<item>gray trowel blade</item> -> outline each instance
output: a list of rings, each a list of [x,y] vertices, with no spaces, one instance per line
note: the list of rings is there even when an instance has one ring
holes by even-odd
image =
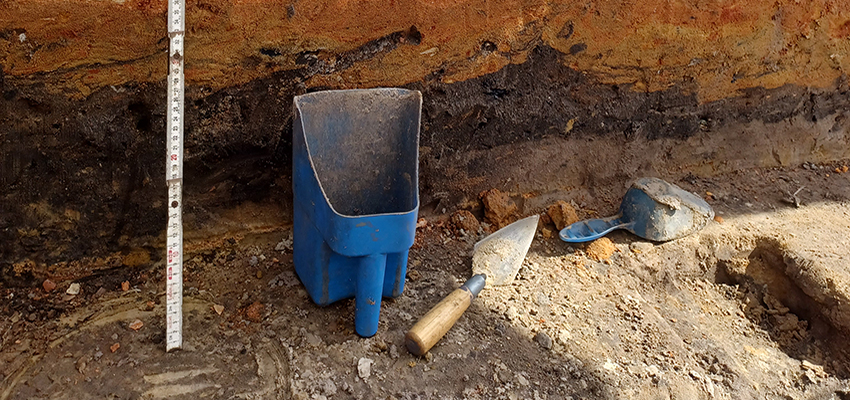
[[[536,232],[539,216],[535,215],[515,222],[497,231],[475,244],[473,258],[473,274],[485,274],[487,286],[510,284],[515,278],[520,268]]]

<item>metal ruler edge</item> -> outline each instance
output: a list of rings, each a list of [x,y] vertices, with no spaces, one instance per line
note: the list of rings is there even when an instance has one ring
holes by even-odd
[[[182,348],[183,305],[183,240],[182,217],[183,158],[184,106],[184,56],[185,0],[168,0],[168,25],[169,47],[167,86],[166,144],[167,148],[166,179],[168,188],[166,246],[166,351]]]

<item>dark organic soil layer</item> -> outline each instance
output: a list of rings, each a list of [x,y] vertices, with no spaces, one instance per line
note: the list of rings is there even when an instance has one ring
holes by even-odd
[[[625,86],[599,84],[563,64],[563,54],[542,45],[533,51],[527,61],[478,78],[450,84],[440,82],[440,71],[407,87],[421,90],[424,98],[420,155],[420,188],[423,210],[470,208],[480,191],[495,187],[514,195],[528,192],[549,193],[579,187],[607,188],[619,192],[620,186],[640,173],[678,179],[714,175],[749,167],[789,166],[847,158],[850,99],[846,79],[827,91],[795,86],[749,90],[742,95],[702,104],[686,87],[675,86],[660,92],[637,92]],[[164,82],[103,88],[80,100],[57,97],[38,85],[18,86],[0,78],[0,166],[0,278],[7,284],[32,284],[32,279],[69,273],[78,275],[154,262],[160,258],[165,223],[164,136]],[[185,222],[187,235],[211,232],[230,210],[257,204],[278,210],[276,214],[249,212],[239,222],[286,223],[290,206],[292,97],[306,90],[303,83],[313,72],[305,68],[214,91],[201,87],[187,88]],[[67,262],[88,259],[84,266]]]

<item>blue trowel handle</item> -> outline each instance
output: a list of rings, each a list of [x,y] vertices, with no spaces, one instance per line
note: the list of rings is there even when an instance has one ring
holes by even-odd
[[[559,234],[562,241],[573,243],[578,243],[591,241],[599,238],[616,229],[631,229],[636,224],[633,222],[627,222],[623,221],[621,215],[599,219],[593,219],[577,222],[570,225],[561,230]]]

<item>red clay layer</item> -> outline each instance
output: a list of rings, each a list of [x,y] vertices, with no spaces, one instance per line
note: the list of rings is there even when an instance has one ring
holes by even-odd
[[[187,77],[190,84],[218,88],[239,84],[280,71],[304,67],[295,62],[308,51],[320,59],[324,67],[307,82],[309,86],[356,87],[403,85],[442,69],[442,80],[450,82],[479,76],[525,60],[529,50],[538,45],[548,45],[564,53],[563,62],[577,70],[594,75],[600,82],[631,85],[632,90],[657,91],[678,84],[697,92],[702,102],[727,97],[745,88],[761,86],[771,88],[789,84],[827,88],[850,69],[850,0],[789,1],[785,0],[661,0],[576,2],[572,1],[450,0],[428,1],[393,0],[338,1],[218,0],[188,0]],[[106,85],[164,80],[166,40],[165,0],[96,1],[92,0],[7,0],[0,5],[0,61],[7,78],[23,84],[46,82],[49,87],[73,96],[84,96]],[[402,39],[389,49],[360,47],[394,32],[410,32],[412,27],[422,35],[418,45]]]

